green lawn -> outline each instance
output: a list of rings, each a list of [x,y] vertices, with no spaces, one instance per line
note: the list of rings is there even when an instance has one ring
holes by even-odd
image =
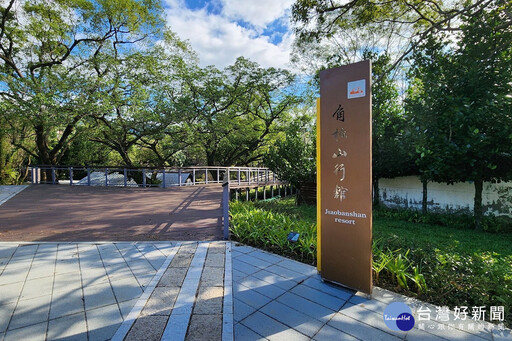
[[[373,227],[373,239],[374,281],[376,285],[383,287],[439,305],[456,306],[487,306],[505,306],[505,325],[512,327],[512,234],[495,234],[471,229],[456,223],[440,225],[417,223],[401,220],[380,210],[374,212]],[[254,202],[232,202],[230,211],[232,216],[232,235],[233,239],[293,258],[309,264],[316,264],[316,206],[295,206],[293,197],[286,199]],[[302,233],[298,243],[286,242],[286,236],[291,231]]]

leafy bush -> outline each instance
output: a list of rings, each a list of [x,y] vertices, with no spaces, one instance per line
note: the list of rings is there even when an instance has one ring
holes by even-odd
[[[466,218],[462,215],[451,217],[447,215],[422,217],[418,212],[408,212],[378,209],[374,211],[373,270],[376,285],[441,306],[505,306],[505,325],[512,327],[512,251],[510,235],[462,230]],[[289,199],[257,202],[232,202],[230,208],[232,216],[232,233],[233,239],[310,264],[316,264],[316,208],[312,206],[295,206],[293,199]],[[302,235],[297,243],[289,243],[286,238],[290,231],[298,232]],[[449,224],[450,220],[455,225],[458,229]],[[431,224],[437,220],[440,224]]]

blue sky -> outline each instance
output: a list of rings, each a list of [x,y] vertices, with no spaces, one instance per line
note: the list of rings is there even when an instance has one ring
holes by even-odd
[[[294,0],[163,0],[167,24],[183,39],[188,40],[199,56],[202,65],[214,65],[221,68],[231,64],[241,55],[261,64],[265,67],[274,67],[289,68],[291,46],[294,37],[289,25],[290,10]]]

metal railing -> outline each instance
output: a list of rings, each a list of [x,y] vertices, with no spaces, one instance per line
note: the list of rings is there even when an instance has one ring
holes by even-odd
[[[181,167],[177,168],[165,167],[156,168],[152,167],[131,168],[115,166],[92,166],[88,167],[82,166],[35,165],[30,166],[31,182],[35,184],[57,184],[93,186],[134,187],[161,187],[165,188],[176,186],[221,184],[226,174],[230,182],[237,186],[257,186],[262,184],[275,183],[279,182],[275,174],[267,168],[255,167],[215,167],[207,166]]]
[[[165,188],[179,186],[210,185],[217,185],[222,184],[223,189],[222,204],[224,239],[229,239],[229,202],[232,197],[232,191],[235,191],[235,198],[237,201],[245,188],[245,199],[250,201],[250,192],[254,188],[254,200],[258,200],[260,186],[263,190],[262,200],[267,199],[267,191],[270,197],[292,194],[294,189],[287,184],[281,182],[272,171],[267,168],[253,167],[181,167],[177,168],[165,167],[156,168],[152,167],[130,168],[114,166],[64,166],[32,165],[30,169],[31,180],[32,184],[46,184],[78,186],[148,187],[158,187]]]

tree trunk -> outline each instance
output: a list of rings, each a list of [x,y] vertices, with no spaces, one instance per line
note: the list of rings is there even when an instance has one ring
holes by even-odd
[[[379,182],[379,178],[375,177],[373,179],[373,206],[375,207],[379,206],[380,202],[380,195]]]
[[[423,186],[422,195],[422,213],[425,214],[428,212],[428,181],[426,180],[422,180],[422,188]]]
[[[481,227],[481,222],[483,214],[482,205],[483,180],[479,179],[474,181],[475,188],[474,207],[474,213],[475,229],[480,231]]]

